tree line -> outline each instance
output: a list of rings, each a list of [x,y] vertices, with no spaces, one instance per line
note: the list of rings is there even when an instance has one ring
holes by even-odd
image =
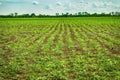
[[[35,17],[39,18],[44,17],[105,17],[106,16],[107,17],[112,16],[116,16],[114,17],[120,16],[120,12],[116,12],[104,13],[91,13],[93,14],[86,12],[79,12],[74,14],[68,13],[63,13],[61,14],[57,13],[54,15],[48,15],[42,14],[36,15],[35,13],[29,14],[24,14],[18,15],[18,13],[12,13],[8,15],[0,15],[1,18],[31,18]]]

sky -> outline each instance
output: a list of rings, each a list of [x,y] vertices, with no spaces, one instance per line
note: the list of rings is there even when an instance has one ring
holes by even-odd
[[[120,13],[120,0],[0,0],[0,14],[8,14],[17,12],[19,14],[24,14],[29,13],[29,14],[33,13],[38,14],[45,14],[54,15],[56,13],[67,13],[65,12],[73,13],[82,12],[97,13],[101,13],[103,12],[108,13],[113,11],[116,12],[114,11],[119,11]]]

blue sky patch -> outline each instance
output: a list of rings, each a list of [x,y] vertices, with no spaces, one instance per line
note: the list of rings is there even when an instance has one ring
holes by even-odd
[[[65,13],[67,12],[72,13],[81,12],[85,12],[96,13],[94,12],[100,13],[104,12],[108,13],[114,11],[120,11],[120,1],[118,0],[93,0],[95,1],[91,0],[0,0],[0,14],[8,14],[16,12],[19,14],[29,13],[29,14],[33,13],[40,14],[50,14],[52,15],[56,13]]]

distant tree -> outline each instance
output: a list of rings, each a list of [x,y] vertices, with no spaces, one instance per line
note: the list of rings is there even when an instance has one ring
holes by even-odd
[[[64,14],[65,13],[62,13],[62,17]]]
[[[83,13],[87,16],[91,15],[89,14],[91,13],[85,12]]]
[[[85,15],[86,16],[91,15],[87,12],[82,12],[81,15]]]
[[[16,13],[14,13],[15,17],[17,17],[18,13],[14,12]]]
[[[39,14],[38,17],[43,17],[43,15],[41,14]]]
[[[113,16],[113,12],[108,13],[112,16]]]
[[[67,11],[66,15],[68,16],[69,14]]]
[[[104,13],[99,14],[102,16],[103,16],[107,15]]]
[[[79,17],[81,14],[82,16],[82,12],[78,12]]]
[[[115,16],[120,16],[120,12],[111,12],[110,15]]]
[[[82,12],[81,11],[82,15],[86,15],[84,14],[86,13]]]
[[[79,13],[75,13],[76,17],[78,14]]]
[[[16,17],[20,17],[27,18],[31,16],[28,14],[21,14],[23,15],[19,15]]]
[[[74,16],[72,15],[74,14],[69,14],[70,17]]]
[[[29,15],[30,14],[24,14],[20,15],[19,16],[17,12],[13,13],[12,13],[8,15],[0,15],[1,18],[11,18],[18,17],[23,18],[36,17],[59,17],[57,16],[62,17],[80,17],[84,16],[82,17],[86,16],[84,17],[94,16],[98,17],[105,16],[120,16],[120,12],[116,12],[104,13],[98,13],[100,14],[96,13],[90,14],[91,13],[85,12],[80,12],[73,14],[67,13],[69,12],[65,13],[62,13],[61,15],[58,13],[55,14],[57,15],[47,15],[43,14],[35,15],[35,13],[33,13]]]
[[[13,17],[15,15],[12,13],[9,15]]]
[[[56,13],[56,16],[59,16],[59,13]]]
[[[92,16],[97,16],[98,14],[97,13],[93,13]]]
[[[69,15],[68,11],[67,13],[62,16],[67,17],[69,16]]]
[[[34,12],[33,14],[32,12],[31,17],[35,17],[36,16]]]
[[[30,15],[28,14],[23,14],[24,17],[30,17]]]
[[[115,12],[116,17],[117,16],[120,16],[120,12]]]

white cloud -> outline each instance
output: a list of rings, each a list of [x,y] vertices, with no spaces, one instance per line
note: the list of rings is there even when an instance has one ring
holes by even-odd
[[[81,0],[80,3],[84,3],[84,0]]]
[[[109,7],[115,5],[111,2],[108,2],[98,1],[93,3],[93,7],[101,8],[104,7]]]
[[[37,1],[33,1],[33,3],[32,1],[33,5],[38,5],[40,3]]]
[[[2,5],[2,2],[0,2],[0,5]]]
[[[9,3],[16,4],[17,2],[17,4],[21,3],[25,3],[27,1],[25,0],[5,0],[2,2]]]
[[[57,2],[56,5],[58,6],[62,6],[62,3],[61,2]]]
[[[48,10],[53,10],[53,6],[52,5],[48,5],[44,8]]]
[[[120,11],[120,5],[113,3],[109,1],[105,1],[103,2],[103,1],[99,1],[92,3],[92,7],[97,9],[96,10],[99,10],[100,11],[102,9],[102,11],[108,12],[107,11],[110,12],[110,11]],[[109,11],[108,10],[109,10]]]
[[[69,11],[71,10],[74,11],[72,10],[77,10],[78,9],[77,5],[73,4],[75,3],[70,3],[70,2],[64,5],[65,10]]]
[[[0,13],[6,13],[15,12],[15,10],[19,10],[17,11],[22,13],[23,12],[28,13],[26,12],[30,13],[34,11],[35,12],[39,14],[39,13],[43,14],[41,13],[49,14],[62,13],[66,12],[64,13],[68,12],[71,13],[82,12],[86,12],[84,11],[92,13],[93,11],[93,13],[96,12],[107,12],[116,11],[120,11],[120,7],[119,3],[120,4],[119,0],[93,0],[95,1],[89,0],[0,0],[0,6],[4,7],[0,9]],[[6,4],[3,6],[1,5]],[[18,4],[20,5],[17,5]]]

